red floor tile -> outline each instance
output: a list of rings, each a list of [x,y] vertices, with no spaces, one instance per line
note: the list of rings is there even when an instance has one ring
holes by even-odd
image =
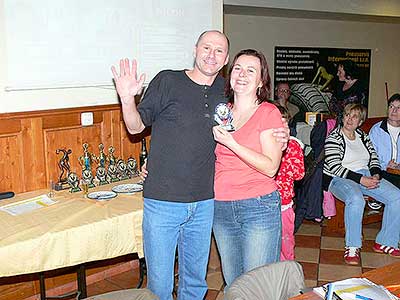
[[[321,244],[321,240],[320,237],[315,236],[297,235],[295,237],[295,241],[296,247],[313,248],[320,248]]]
[[[324,264],[339,265],[346,265],[344,261],[344,251],[340,250],[331,250],[321,249],[320,252],[320,263]]]
[[[316,263],[298,262],[302,265],[303,269],[304,277],[306,280],[317,280],[318,278],[318,264]]]

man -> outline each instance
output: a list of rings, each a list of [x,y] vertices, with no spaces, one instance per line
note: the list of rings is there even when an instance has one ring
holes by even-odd
[[[147,287],[162,300],[172,300],[175,251],[178,245],[179,278],[178,299],[183,300],[203,299],[207,289],[206,276],[214,209],[213,190],[215,155],[214,156],[215,143],[212,133],[214,111],[217,105],[226,101],[224,97],[224,79],[217,74],[228,62],[229,41],[225,35],[218,31],[206,31],[200,35],[194,49],[194,66],[192,70],[174,71],[162,71],[151,81],[141,103],[136,108],[134,96],[140,93],[144,80],[144,74],[137,78],[135,60],[131,65],[128,59],[120,60],[120,74],[112,67],[116,87],[122,103],[123,117],[128,131],[132,134],[140,133],[147,126],[152,126],[152,137],[147,166],[148,173],[144,186],[144,205],[143,228],[144,249],[147,266]],[[288,133],[279,134],[286,142]]]
[[[288,101],[291,95],[291,91],[288,83],[286,82],[281,82],[279,83],[278,83],[275,89],[275,93],[276,99],[279,103],[282,106],[288,111],[292,119],[299,111],[299,108],[295,105],[291,103]]]
[[[400,141],[399,137],[400,129],[400,94],[396,93],[389,98],[388,103],[388,117],[385,119],[375,124],[371,129],[369,134],[370,138],[379,157],[382,171],[381,176],[400,188],[400,176],[395,174],[388,173],[387,168],[400,170]]]

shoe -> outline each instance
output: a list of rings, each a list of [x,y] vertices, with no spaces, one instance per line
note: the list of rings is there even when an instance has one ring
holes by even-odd
[[[344,255],[344,260],[346,264],[352,265],[356,265],[360,264],[360,248],[354,247],[346,247],[346,249]]]
[[[389,246],[385,246],[378,243],[375,243],[373,247],[373,250],[378,253],[383,253],[388,254],[393,257],[398,258],[400,258],[400,249]]]

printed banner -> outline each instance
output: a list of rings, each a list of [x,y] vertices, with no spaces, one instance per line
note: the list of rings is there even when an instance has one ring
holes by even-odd
[[[302,113],[309,112],[324,112],[334,114],[340,114],[346,104],[353,102],[361,103],[368,107],[369,86],[371,53],[371,49],[351,49],[329,48],[303,47],[289,47],[277,46],[275,49],[275,55],[274,59],[275,63],[274,76],[275,96],[277,100],[278,92],[277,88],[282,87],[279,91],[285,91],[288,83],[290,91],[289,102],[297,106]]]

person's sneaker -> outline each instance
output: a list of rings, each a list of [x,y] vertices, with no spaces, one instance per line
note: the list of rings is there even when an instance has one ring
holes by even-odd
[[[344,255],[344,260],[346,264],[353,265],[358,265],[360,262],[360,248],[354,247],[346,247]]]
[[[393,257],[398,258],[400,258],[400,249],[389,246],[385,246],[378,243],[375,243],[373,247],[373,250],[378,253],[383,253],[388,254]]]

